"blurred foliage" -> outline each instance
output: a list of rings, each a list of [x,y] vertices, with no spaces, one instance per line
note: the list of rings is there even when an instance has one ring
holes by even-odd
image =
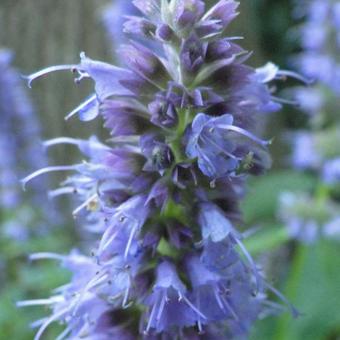
[[[1,282],[0,289],[0,304],[1,308],[0,317],[0,339],[14,339],[27,340],[33,338],[35,331],[29,328],[29,324],[34,321],[44,317],[44,310],[40,308],[16,308],[16,301],[38,298],[46,298],[50,296],[52,287],[53,289],[67,282],[68,277],[68,273],[61,268],[59,263],[52,261],[46,261],[32,262],[28,261],[28,254],[39,252],[47,252],[66,253],[73,247],[72,242],[68,235],[60,229],[52,232],[48,236],[44,235],[30,239],[29,242],[25,241],[21,242],[12,238],[0,237],[0,244],[1,254],[0,267],[1,271],[0,278]],[[46,334],[51,339],[56,338],[53,326]]]
[[[253,179],[249,181],[249,188],[242,207],[246,224],[250,224],[267,222],[271,222],[276,219],[276,214],[278,206],[277,196],[280,192],[287,191],[313,191],[316,184],[314,177],[306,173],[298,173],[292,170],[282,170],[269,173],[265,176]]]
[[[250,180],[249,190],[243,203],[243,209],[245,216],[245,220],[248,225],[259,225],[261,229],[245,242],[248,250],[254,255],[266,254],[271,251],[271,262],[266,266],[272,277],[276,277],[275,284],[297,308],[301,314],[296,320],[288,312],[276,317],[271,317],[259,322],[254,329],[251,339],[282,340],[298,340],[302,339],[323,340],[340,339],[340,316],[338,312],[340,305],[340,248],[338,242],[324,241],[319,241],[315,244],[307,246],[296,243],[285,244],[290,240],[284,227],[277,224],[276,214],[278,209],[278,195],[282,192],[288,190],[294,192],[311,192],[315,190],[316,182],[311,175],[295,172],[291,170],[275,171],[265,177]],[[279,272],[279,276],[275,276],[275,272]]]
[[[320,340],[334,340],[339,339],[340,333],[340,316],[339,312],[340,304],[340,277],[339,273],[340,259],[340,251],[338,243],[319,241],[317,244],[307,247],[301,245],[296,249],[293,262],[288,273],[286,283],[282,282],[281,287],[286,295],[298,308],[301,315],[295,319],[288,314],[283,314],[279,318],[271,317],[258,323],[251,338],[254,340],[260,339],[273,340],[299,340],[303,339]]]

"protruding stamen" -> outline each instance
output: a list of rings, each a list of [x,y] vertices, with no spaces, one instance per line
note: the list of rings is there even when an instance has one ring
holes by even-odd
[[[228,301],[222,297],[221,298],[223,302],[224,306],[226,306],[226,307],[231,314],[234,319],[239,322],[240,320],[238,316]]]
[[[294,318],[298,317],[300,314],[296,308],[291,304],[283,294],[272,286],[267,282],[264,279],[264,283],[267,288],[271,291],[282,301],[287,305],[291,312]]]
[[[271,144],[271,140],[268,141],[260,139],[248,131],[244,129],[237,126],[224,124],[219,124],[221,125],[217,125],[217,127],[223,129],[233,131],[242,135],[250,139],[260,145],[265,146],[269,145]]]
[[[196,308],[196,306],[191,303],[186,296],[182,295],[179,291],[178,293],[179,297],[179,301],[183,300],[197,315],[204,319],[208,319],[207,318],[201,311]]]
[[[225,40],[229,41],[238,40],[244,40],[244,37],[240,36],[234,36],[230,37],[226,37]]]
[[[81,291],[73,307],[72,315],[75,316],[79,310],[80,304],[84,298],[85,294],[90,290],[96,286],[106,281],[109,275],[105,273],[101,277],[98,272],[98,275],[94,276],[84,287]]]
[[[57,313],[53,315],[45,321],[38,331],[34,338],[34,340],[39,340],[44,332],[50,324],[57,320],[65,314],[67,313],[68,309],[69,308],[64,308],[66,309],[63,309]]]
[[[282,98],[274,96],[270,97],[276,102],[280,103],[281,104],[285,104],[292,105],[297,107],[301,104],[298,101],[286,99],[287,98]]]
[[[210,144],[217,148],[217,149],[228,157],[238,161],[240,161],[243,159],[232,154],[226,150],[224,149],[217,143],[210,138],[207,138],[202,135],[201,137],[202,141],[206,141],[205,142]]]
[[[21,180],[20,181],[22,184],[23,189],[25,190],[26,186],[27,183],[36,177],[41,176],[39,175],[45,174],[50,172],[61,171],[69,171],[76,170],[77,165],[68,165],[64,166],[53,166],[40,169],[34,172]]]
[[[75,192],[75,188],[73,187],[63,187],[61,188],[57,188],[59,189],[52,190],[48,192],[48,197],[51,199],[55,198],[62,195],[74,194]],[[78,193],[78,188],[77,191]]]
[[[158,312],[156,318],[157,322],[159,321],[163,312],[166,302],[167,302],[166,299],[165,294],[166,296],[166,292],[165,291],[162,295],[162,296]]]
[[[314,83],[314,79],[309,79],[295,72],[286,70],[279,70],[277,73],[277,77],[281,77],[285,78],[288,77],[296,79],[308,85],[310,85]]]
[[[59,336],[55,339],[57,340],[61,340],[65,339],[68,334],[72,331],[72,327],[71,326],[67,326],[69,327],[66,327],[64,331],[58,335]]]
[[[154,305],[153,305],[149,318],[147,326],[145,331],[146,333],[147,334],[148,334],[150,329],[153,322],[156,311],[157,306],[158,302],[158,298],[157,297]]]
[[[120,228],[114,232],[111,236],[109,236],[113,230],[116,226],[115,224],[114,224],[107,228],[102,237],[98,248],[97,254],[100,256],[113,241],[116,237],[119,232],[120,232]]]
[[[66,115],[64,119],[67,120],[69,119],[80,111],[84,109],[89,105],[94,103],[97,99],[97,97],[95,93],[94,95],[92,95],[79,105],[68,114]]]
[[[66,256],[54,253],[46,252],[38,252],[40,253],[36,253],[29,255],[29,260],[32,261],[44,259],[51,259],[55,260],[64,261]]]
[[[255,263],[253,259],[243,244],[238,238],[234,237],[233,238],[236,242],[240,248],[242,252],[248,261],[251,266],[253,272],[256,280],[256,293],[259,291],[260,287],[260,279],[258,271]]]
[[[133,303],[132,301],[128,302],[129,295],[130,291],[130,286],[128,285],[127,289],[125,291],[122,303],[122,308],[125,309],[129,308]]]
[[[43,142],[43,146],[48,148],[49,147],[61,144],[68,144],[76,146],[82,151],[82,147],[86,147],[87,146],[104,150],[109,150],[111,149],[107,146],[99,142],[96,138],[92,137],[88,140],[85,140],[68,137],[59,137]]]
[[[35,328],[40,327],[43,323],[47,321],[48,317],[43,317],[45,318],[41,318],[37,320],[34,320],[36,321],[30,323],[30,328],[33,328],[31,329]]]
[[[73,216],[76,217],[81,210],[85,208],[95,200],[97,200],[95,199],[99,197],[97,196],[99,195],[95,194],[91,196],[86,200],[72,212]]]
[[[33,81],[41,77],[50,73],[60,71],[67,70],[71,70],[71,71],[78,68],[78,65],[54,65],[56,66],[51,66],[43,69],[27,76],[21,76],[28,81],[28,87],[31,88],[31,85]]]
[[[137,225],[134,225],[134,227],[132,227],[126,247],[124,254],[124,258],[126,259],[128,255],[132,242],[132,241],[137,230]]]
[[[64,144],[79,145],[79,140],[74,138],[68,137],[56,137],[58,138],[51,139],[43,142],[43,146],[48,148],[49,147],[60,144]]]
[[[62,297],[58,296],[54,297],[51,297],[47,299],[46,299],[26,300],[17,302],[16,305],[18,307],[34,306],[43,305],[50,305],[61,301],[62,299]]]

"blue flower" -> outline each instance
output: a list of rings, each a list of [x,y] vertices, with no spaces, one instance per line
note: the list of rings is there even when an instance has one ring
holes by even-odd
[[[203,325],[211,322],[225,320],[230,328],[234,330],[234,334],[242,334],[247,333],[249,327],[259,311],[261,303],[265,296],[258,295],[255,297],[253,288],[245,278],[248,275],[247,270],[239,261],[235,264],[228,267],[228,271],[223,273],[208,270],[197,256],[190,255],[186,260],[186,265],[191,283],[193,288],[192,299],[203,312],[206,318],[199,318],[198,323],[199,330],[203,331]]]
[[[151,295],[147,298],[146,303],[150,308],[149,308],[147,325],[145,331],[147,334],[153,328],[157,333],[170,330],[173,326],[181,328],[195,325],[196,321],[200,318],[206,319],[202,312],[187,298],[187,290],[185,286],[179,278],[174,265],[167,261],[165,261],[158,265],[156,273],[156,279]]]
[[[337,54],[340,50],[339,29],[339,4],[335,1],[329,0],[323,1],[317,0],[313,0],[305,9],[307,19],[302,29],[302,44],[304,48],[302,55],[298,58],[298,62],[301,69],[307,75],[315,78],[322,83],[331,88],[334,92],[338,94],[340,90],[340,83],[339,79],[340,69],[340,65],[337,59]],[[327,47],[333,45],[334,52]]]
[[[334,185],[340,182],[340,158],[336,158],[326,162],[323,166],[323,168],[322,177],[324,182],[329,185]]]
[[[1,185],[1,190],[0,199],[4,208],[12,208],[20,206],[23,200],[23,195],[18,184],[19,179],[26,173],[31,171],[37,167],[43,167],[47,161],[40,142],[40,128],[38,120],[31,103],[21,83],[20,74],[11,66],[12,56],[11,52],[7,50],[0,50],[0,104],[1,124],[0,143],[1,155],[0,159]],[[44,195],[45,188],[42,182],[38,184],[31,193],[31,197],[36,203],[46,207]]]
[[[289,192],[283,192],[280,197],[279,203],[279,217],[285,224],[289,236],[306,244],[313,244],[322,237],[325,229],[327,229],[330,222],[338,219],[338,209],[335,203],[328,199],[326,199],[322,202],[318,202],[318,200],[310,194],[301,192],[297,193]]]
[[[192,158],[198,158],[198,165],[201,171],[206,175],[213,178],[217,178],[235,174],[242,162],[247,160],[249,156],[249,167],[257,166],[265,168],[269,166],[269,161],[265,154],[265,146],[269,143],[261,140],[248,131],[233,124],[233,116],[229,114],[225,114],[219,117],[213,117],[200,113],[195,118],[192,124],[187,146],[186,151],[187,155]]]
[[[81,203],[74,211],[74,216],[86,215],[85,232],[93,231],[97,240],[92,247],[92,258],[87,258],[88,274],[81,265],[71,269],[75,277],[62,293],[61,315],[55,312],[38,337],[50,321],[64,321],[72,339],[80,335],[77,329],[89,327],[88,336],[116,334],[128,337],[196,339],[197,330],[215,338],[234,337],[245,334],[264,308],[266,283],[242,241],[243,236],[237,229],[241,220],[239,204],[245,185],[245,174],[259,174],[271,164],[267,148],[269,143],[256,136],[258,122],[264,114],[278,110],[282,100],[269,91],[268,83],[290,76],[299,78],[295,73],[280,70],[271,62],[259,70],[244,64],[251,55],[235,43],[235,38],[223,37],[224,30],[237,15],[238,3],[232,0],[221,0],[205,12],[205,3],[200,0],[161,1],[157,0],[133,0],[134,4],[146,17],[129,16],[124,29],[136,40],[121,46],[118,58],[124,68],[92,60],[82,53],[79,65],[58,65],[35,73],[27,77],[29,83],[50,72],[68,70],[78,73],[77,82],[84,78],[91,78],[95,84],[89,98],[69,114],[67,119],[76,114],[83,120],[89,120],[101,115],[111,136],[106,145],[93,137],[87,141],[64,137],[46,142],[47,146],[65,143],[77,146],[87,161],[74,165],[47,167],[37,171],[23,180],[24,185],[38,175],[59,170],[74,172],[64,183],[64,187],[52,192],[52,196],[75,193]],[[87,300],[99,308],[89,313],[91,324],[87,323]],[[103,329],[101,320],[107,320]]]

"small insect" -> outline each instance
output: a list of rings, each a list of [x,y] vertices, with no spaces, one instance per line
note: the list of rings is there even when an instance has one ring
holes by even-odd
[[[237,174],[240,174],[244,172],[248,172],[254,165],[254,153],[250,151],[242,160],[237,170]]]

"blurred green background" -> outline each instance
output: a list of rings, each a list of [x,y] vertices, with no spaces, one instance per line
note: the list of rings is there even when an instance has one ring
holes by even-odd
[[[337,243],[321,241],[314,246],[306,247],[292,243],[281,245],[280,230],[276,217],[277,197],[281,190],[313,190],[315,184],[313,178],[307,174],[295,174],[286,163],[288,149],[284,144],[281,137],[286,129],[304,126],[305,116],[289,107],[269,119],[270,137],[275,134],[276,138],[273,148],[274,168],[264,178],[251,180],[248,195],[243,205],[247,225],[266,226],[249,246],[253,253],[263,260],[269,273],[269,279],[276,287],[280,288],[301,312],[301,317],[295,320],[287,313],[258,322],[250,338],[258,340],[340,339],[340,251]],[[49,65],[78,62],[80,51],[85,51],[90,58],[113,62],[111,47],[100,19],[102,11],[111,0],[0,0],[0,46],[12,49],[15,54],[14,64],[24,75]],[[44,311],[38,308],[17,309],[14,304],[16,300],[49,296],[51,290],[67,280],[67,274],[54,263],[28,263],[27,254],[37,251],[67,252],[78,243],[76,223],[71,219],[71,205],[64,201],[62,205],[62,212],[67,219],[64,225],[60,226],[49,235],[21,244],[2,239],[0,245],[0,339],[32,339],[35,332],[29,329],[29,323],[44,315]],[[298,50],[298,42],[293,28],[298,24],[292,17],[292,0],[241,0],[240,15],[230,28],[231,35],[244,36],[243,46],[255,52],[251,59],[252,65],[259,66],[270,60],[284,68],[288,66],[289,56]],[[84,82],[79,85],[73,84],[73,76],[67,72],[49,75],[48,79],[38,80],[29,92],[41,121],[43,140],[63,135],[82,138],[95,134],[106,138],[99,119],[90,123],[79,122],[75,117],[65,123],[64,116],[89,94],[91,84]],[[50,152],[50,164],[71,164],[80,160],[78,154],[61,146]],[[52,327],[45,335],[45,339],[54,339],[57,329]],[[51,187],[55,186],[61,178],[54,174],[51,178]],[[277,228],[276,238],[266,231]]]

